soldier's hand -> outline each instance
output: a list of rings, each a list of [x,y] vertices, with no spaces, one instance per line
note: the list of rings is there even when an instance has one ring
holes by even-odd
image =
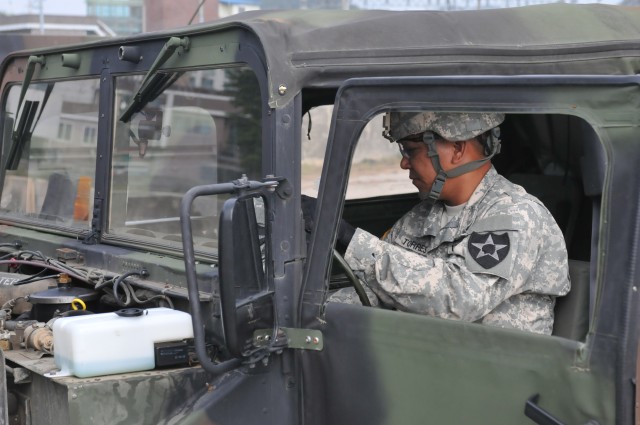
[[[303,215],[305,222],[305,231],[310,233],[315,222],[315,213],[317,201],[316,199],[302,194],[301,202]],[[338,242],[345,246],[348,246],[354,234],[356,229],[342,218],[339,224],[337,235]]]
[[[342,244],[343,246],[347,247],[354,235],[356,229],[346,221],[343,219],[341,219],[339,225],[337,236],[338,242]]]

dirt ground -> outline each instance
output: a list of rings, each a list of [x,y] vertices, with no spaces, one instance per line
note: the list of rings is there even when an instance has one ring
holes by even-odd
[[[375,168],[370,168],[362,170],[353,169],[351,173],[347,190],[347,199],[354,199],[405,193],[417,192],[417,190],[412,184],[408,177],[408,171],[400,169],[399,167],[385,167],[381,169]],[[303,174],[302,185],[302,193],[313,197],[317,196],[319,181],[317,177],[308,175],[306,179]]]

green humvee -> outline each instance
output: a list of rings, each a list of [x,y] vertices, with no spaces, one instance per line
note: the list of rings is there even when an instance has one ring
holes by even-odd
[[[636,393],[640,267],[640,168],[640,11],[632,7],[560,5],[459,12],[305,11],[250,12],[211,23],[166,32],[10,54],[2,64],[0,210],[1,389],[0,423],[7,424],[600,424],[631,424],[638,420]],[[493,161],[497,171],[542,200],[562,227],[569,252],[572,290],[557,302],[553,336],[545,336],[370,307],[325,302],[332,290],[360,283],[334,249],[339,218],[379,236],[418,201],[395,148],[381,137],[383,113],[394,110],[505,112],[502,153]],[[307,235],[300,206],[302,194],[318,197],[316,222]],[[175,322],[156,322],[157,312],[189,313],[192,325],[169,332]],[[151,357],[151,365],[130,367],[139,357]]]

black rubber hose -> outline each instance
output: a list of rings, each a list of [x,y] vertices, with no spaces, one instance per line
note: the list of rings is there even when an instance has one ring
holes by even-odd
[[[138,271],[132,271],[125,273],[121,275],[114,281],[113,286],[113,295],[116,301],[120,306],[124,307],[128,306],[131,302],[131,294],[128,288],[124,287],[125,297],[126,295],[126,301],[122,302],[120,300],[118,297],[117,291],[119,287],[124,281],[127,278],[131,276],[139,276],[146,277],[150,274],[145,270],[140,270]]]

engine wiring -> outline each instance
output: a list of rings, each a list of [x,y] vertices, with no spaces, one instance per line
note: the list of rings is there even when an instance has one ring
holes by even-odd
[[[173,310],[174,306],[170,298],[163,294],[156,295],[145,299],[139,299],[136,294],[132,286],[126,280],[128,277],[137,276],[145,278],[149,276],[149,273],[145,268],[137,271],[131,271],[123,274],[114,279],[113,282],[112,290],[114,298],[119,305],[123,307],[127,307],[130,306],[132,301],[140,305],[146,304],[156,300],[164,300]],[[118,289],[122,287],[125,297],[125,301],[122,301],[118,295]]]
[[[160,294],[145,298],[139,296],[131,283],[126,280],[134,276],[145,278],[149,277],[149,272],[145,269],[130,271],[120,275],[105,273],[98,269],[79,266],[71,266],[62,261],[46,256],[39,251],[23,250],[0,256],[0,266],[7,265],[19,271],[22,266],[36,267],[43,269],[38,272],[13,283],[16,286],[53,278],[57,279],[63,274],[91,286],[96,291],[103,291],[112,295],[116,303],[122,307],[129,307],[133,305],[144,305],[153,302],[163,301],[171,309],[175,308],[171,299],[164,294]],[[44,274],[48,271],[56,274]],[[118,293],[122,292],[123,300]],[[16,244],[6,244],[11,247]]]
[[[13,286],[17,286],[26,284],[38,281],[45,280],[53,278],[59,278],[61,275],[61,273],[51,275],[44,275],[44,273],[49,271],[49,269],[44,268],[37,273],[23,279],[17,281],[13,283]]]

